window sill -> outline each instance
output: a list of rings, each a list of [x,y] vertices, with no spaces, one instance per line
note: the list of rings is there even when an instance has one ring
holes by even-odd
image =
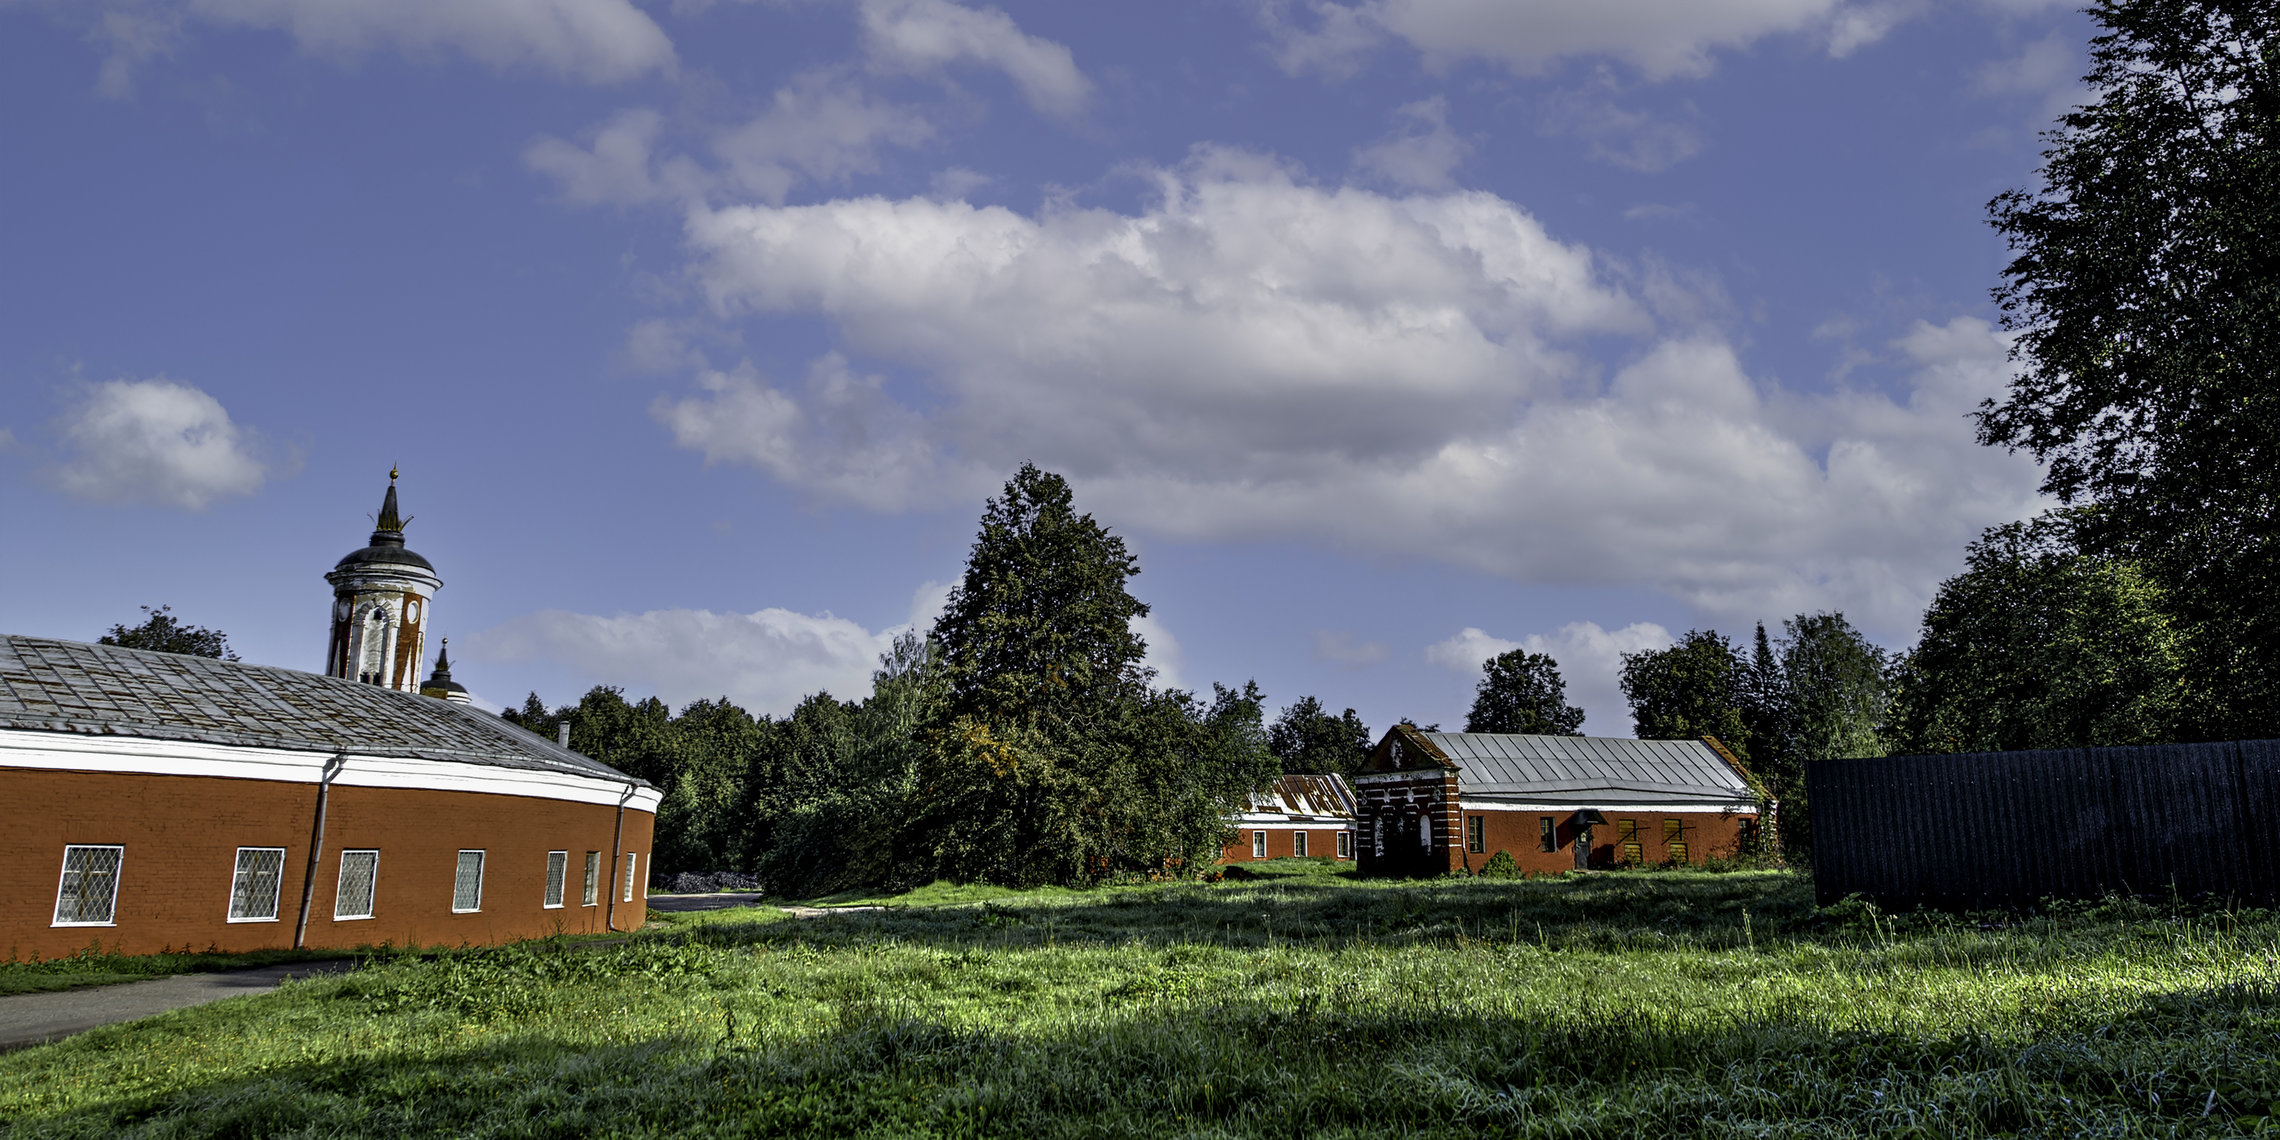
[[[78,928],[101,927],[114,927],[118,924],[114,921],[107,921],[103,922],[51,922],[51,928]]]
[[[542,904],[542,909],[564,909],[565,904],[559,903],[550,903],[546,904]]]
[[[358,921],[366,921],[374,919],[374,915],[370,914],[360,915],[341,915],[337,914],[332,918],[335,922]]]
[[[478,908],[468,909],[453,908],[451,913],[456,915],[475,914],[481,913],[479,906]]]
[[[235,924],[266,923],[274,923],[280,920],[275,915],[265,917],[251,917],[245,918],[233,917],[226,919],[226,923]]]

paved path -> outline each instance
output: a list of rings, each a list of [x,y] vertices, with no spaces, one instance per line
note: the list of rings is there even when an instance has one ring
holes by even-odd
[[[304,978],[314,974],[342,972],[355,964],[353,959],[300,962],[221,972],[184,974],[144,981],[0,997],[0,1051],[14,1050],[52,1041],[97,1027],[233,997],[268,993],[288,978]]]
[[[713,894],[648,895],[648,907],[653,910],[678,913],[709,911],[762,904],[763,895],[756,893],[717,893]],[[797,918],[811,918],[834,914],[878,912],[889,909],[883,906],[844,906],[822,907],[779,904],[777,908]]]

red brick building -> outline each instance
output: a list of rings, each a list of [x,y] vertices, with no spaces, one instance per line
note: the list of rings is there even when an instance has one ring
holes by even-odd
[[[418,696],[428,603],[441,583],[428,561],[404,547],[393,473],[371,542],[336,565],[328,676],[198,657],[56,640],[0,636],[0,947],[15,958],[63,956],[89,947],[130,955],[184,949],[458,945],[641,927],[646,913],[644,883],[659,793],[648,785],[471,706],[444,661]]]
[[[1237,839],[1223,850],[1223,862],[1231,863],[1287,857],[1315,857],[1354,858],[1355,830],[1355,796],[1343,777],[1336,775],[1284,775],[1269,790],[1253,793],[1242,811],[1232,819],[1238,830]]]
[[[1742,765],[1716,740],[1664,740],[1427,732],[1405,724],[1387,732],[1353,782],[1359,830],[1358,868],[1368,875],[1433,875],[1481,868],[1498,851],[1508,852],[1522,871],[1542,873],[1588,867],[1689,864],[1735,853],[1755,835],[1763,797]]]

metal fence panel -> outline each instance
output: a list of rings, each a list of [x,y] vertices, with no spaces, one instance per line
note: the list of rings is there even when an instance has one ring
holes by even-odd
[[[1817,896],[1823,906],[1857,892],[1888,908],[1932,907],[1958,909],[2028,905],[2045,898],[2093,898],[2109,894],[2229,898],[2262,905],[2280,901],[2280,740],[2134,747],[1823,760],[1807,766]]]

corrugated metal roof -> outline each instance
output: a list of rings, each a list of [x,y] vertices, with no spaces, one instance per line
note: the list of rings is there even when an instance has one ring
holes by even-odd
[[[1356,799],[1343,776],[1331,775],[1284,775],[1269,790],[1252,792],[1244,813],[1255,815],[1265,814],[1352,819],[1356,813]]]
[[[1752,797],[1744,777],[1701,740],[1653,740],[1475,733],[1421,733],[1423,737],[1460,768],[1461,789],[1465,795],[1518,796],[1614,791],[1732,802]]]
[[[0,728],[8,728],[450,761],[626,781],[624,774],[475,708],[342,679],[267,666],[77,642],[0,635]]]

